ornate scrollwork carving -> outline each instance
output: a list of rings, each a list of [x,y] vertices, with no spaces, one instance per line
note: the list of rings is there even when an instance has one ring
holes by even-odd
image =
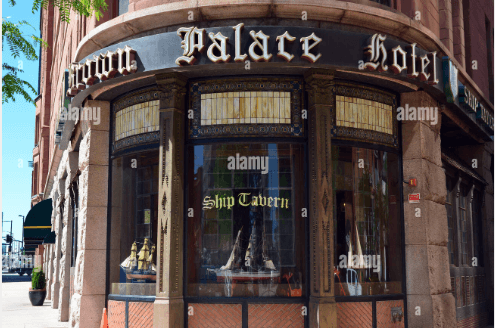
[[[316,104],[330,105],[333,101],[334,85],[333,79],[334,77],[334,71],[320,71],[310,70],[305,76],[306,86],[306,90],[308,93],[308,103],[310,108]]]
[[[186,93],[186,89],[187,79],[181,75],[176,73],[168,73],[164,74],[159,74],[155,75],[157,85],[160,91],[160,110],[162,111],[171,110],[182,111],[184,107],[184,101]]]

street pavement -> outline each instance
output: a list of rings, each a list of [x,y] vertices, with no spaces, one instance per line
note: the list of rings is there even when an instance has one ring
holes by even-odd
[[[1,289],[2,293],[2,313],[0,321],[2,328],[69,328],[68,322],[60,322],[57,320],[58,310],[51,308],[51,301],[45,300],[43,306],[32,306],[29,300],[28,292],[31,285],[31,278],[25,275],[21,277],[17,274],[9,274],[3,273]],[[493,328],[493,326],[488,326],[485,328]]]
[[[25,275],[21,277],[17,274],[10,274],[2,273],[2,280],[1,288],[2,296],[2,313],[0,321],[2,328],[65,328],[69,327],[68,322],[60,322],[57,320],[58,310],[51,308],[51,301],[45,300],[43,306],[32,306],[29,300],[28,292],[31,285],[31,278]]]

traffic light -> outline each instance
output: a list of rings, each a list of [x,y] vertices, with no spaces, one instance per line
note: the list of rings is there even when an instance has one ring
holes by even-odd
[[[6,235],[6,243],[11,244],[12,242],[12,236],[10,235]]]

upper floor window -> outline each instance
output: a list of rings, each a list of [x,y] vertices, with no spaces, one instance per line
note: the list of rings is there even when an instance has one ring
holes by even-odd
[[[370,1],[374,2],[387,6],[391,6],[391,0],[372,0]]]
[[[35,134],[35,147],[37,147],[39,142],[40,126],[40,119],[39,115],[36,115],[36,119]]]
[[[119,16],[124,14],[128,12],[129,0],[118,0],[118,14]]]

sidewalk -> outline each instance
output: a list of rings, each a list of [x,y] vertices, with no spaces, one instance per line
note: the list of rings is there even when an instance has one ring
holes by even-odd
[[[2,291],[2,313],[1,326],[12,328],[65,328],[69,327],[68,322],[58,322],[57,318],[58,314],[58,310],[51,308],[51,301],[45,301],[43,306],[32,306],[29,300],[28,292],[32,282],[21,281],[11,282],[6,282],[12,280],[19,275],[2,274],[3,282],[1,287]]]

